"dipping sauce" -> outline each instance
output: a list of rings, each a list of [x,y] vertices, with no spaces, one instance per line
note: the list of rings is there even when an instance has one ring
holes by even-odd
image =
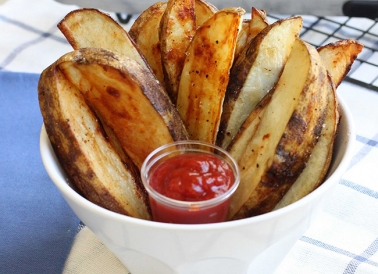
[[[227,217],[231,194],[235,191],[239,181],[239,171],[235,162],[228,154],[221,149],[209,144],[195,141],[183,141],[167,145],[162,148],[155,151],[148,157],[142,167],[142,180],[149,194],[153,220],[156,221],[169,223],[192,224],[212,223],[225,221]]]
[[[155,167],[150,177],[150,183],[151,187],[164,196],[181,201],[200,201],[212,199],[226,192],[234,182],[233,172],[229,165],[222,159],[214,155],[210,154],[187,153],[173,157]]]

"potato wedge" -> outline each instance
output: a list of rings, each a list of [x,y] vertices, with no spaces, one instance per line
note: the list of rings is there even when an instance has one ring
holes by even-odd
[[[197,31],[187,51],[187,55],[181,77],[177,102],[176,106],[183,120],[191,139],[200,140],[214,144],[218,129],[224,96],[229,78],[229,72],[232,65],[238,32],[241,26],[244,10],[239,8],[230,8],[218,11],[215,15],[205,22]]]
[[[330,77],[328,81],[328,101],[327,114],[322,131],[321,135],[304,170],[294,184],[276,206],[275,209],[278,209],[288,205],[302,198],[307,195],[315,189],[322,183],[327,172],[332,158],[334,138],[336,134],[339,121],[338,106],[336,92],[336,88],[341,82],[350,70],[353,63],[357,56],[362,50],[363,46],[354,40],[349,39],[347,40],[341,40],[334,43],[328,44],[318,49],[322,61],[325,65]]]
[[[94,48],[84,48],[66,55],[67,56],[56,65],[67,78],[72,83],[82,92],[85,99],[88,104],[114,133],[123,149],[137,167],[140,168],[144,160],[150,152],[161,145],[178,140],[187,140],[187,133],[176,109],[161,86],[150,73],[135,61],[124,56],[116,54],[106,50]]]
[[[176,103],[180,77],[183,68],[185,57],[185,53],[192,38],[196,31],[195,6],[195,0],[168,0],[166,9],[161,20],[159,38],[160,36],[160,40],[162,63],[166,89],[172,101]]]
[[[38,88],[38,97],[45,127],[55,153],[64,169],[80,192],[89,200],[102,207],[121,214],[143,219],[151,219],[147,195],[144,189],[136,166],[122,158],[117,152],[109,141],[97,117],[87,104],[82,94],[63,74],[57,67],[57,62],[43,71],[40,77]]]
[[[274,88],[270,93],[272,93],[270,101],[263,110],[264,114],[261,118],[253,137],[245,149],[244,153],[238,162],[241,172],[241,182],[231,201],[229,217],[233,219],[238,219],[259,214],[276,205],[275,189],[282,190],[300,174],[301,166],[292,164],[304,164],[299,162],[295,162],[297,155],[303,155],[297,159],[301,161],[305,158],[307,153],[303,149],[308,150],[313,142],[310,135],[314,133],[313,139],[320,133],[319,124],[321,129],[322,122],[320,118],[325,112],[315,111],[319,104],[327,102],[322,95],[316,93],[324,90],[326,82],[326,69],[322,64],[318,52],[311,46],[299,39],[296,39],[282,74]],[[315,118],[315,122],[305,136],[303,132],[303,123],[309,122],[305,118]],[[294,144],[302,142],[301,138],[309,138],[308,145],[298,147]],[[312,95],[317,99],[317,103],[305,104],[311,101]],[[284,196],[279,190],[277,195]],[[267,197],[273,198],[271,202]]]
[[[239,130],[235,137],[227,148],[226,150],[229,152],[238,163],[242,157],[248,145],[251,141],[259,126],[262,118],[265,114],[265,110],[267,106],[270,102],[273,94],[273,92],[269,92],[259,103],[248,117]]]
[[[145,57],[155,75],[162,85],[165,86],[162,64],[160,46],[159,30],[160,26],[160,22],[163,15],[167,6],[166,2],[157,2],[151,6],[141,13],[139,17],[135,21],[129,30],[129,34],[140,50]]]
[[[263,10],[259,10],[255,8],[252,8],[251,17],[251,19],[244,19],[242,25],[242,27],[240,31],[238,36],[236,49],[235,52],[235,60],[237,60],[240,54],[243,50],[246,47],[251,43],[252,39],[256,37],[258,33],[262,31],[263,29],[269,25],[268,21],[266,17],[266,12]]]
[[[337,101],[335,89],[331,79],[329,79],[327,87],[328,87],[328,101],[326,117],[324,121],[324,125],[318,142],[312,151],[311,156],[305,168],[295,182],[275,207],[274,210],[284,207],[302,198],[307,195],[319,186],[323,181],[326,175],[332,159],[334,141],[337,129],[338,121]]]
[[[249,42],[255,37],[265,28],[269,25],[269,24],[265,10],[260,10],[253,7],[252,6],[251,13],[251,19],[249,29],[249,36],[248,40]]]
[[[256,199],[254,207],[249,207],[248,212],[248,216],[254,216],[266,213],[272,211],[276,205],[296,181],[306,166],[311,154],[319,139],[323,128],[328,103],[327,76],[327,72],[324,66],[319,66],[319,70],[313,81],[309,83],[308,88],[303,90],[297,106],[287,125],[278,145],[277,146],[273,160],[269,168],[262,177],[260,182],[254,190],[253,195]]]
[[[151,71],[152,70],[144,57],[139,51],[130,37],[123,27],[121,26],[108,15],[96,9],[83,8],[83,9],[74,10],[69,13],[58,23],[58,27],[71,45],[75,50],[81,48],[92,47],[101,48],[115,52],[115,53],[122,54],[134,60],[147,69]]]
[[[333,43],[327,44],[317,49],[321,57],[323,62],[326,66],[336,87],[337,88],[341,82],[349,72],[357,56],[363,49],[363,45],[352,39],[348,39],[344,40],[340,40]]]
[[[241,28],[238,35],[236,45],[234,57],[234,60],[237,60],[238,57],[244,48],[246,47],[248,38],[249,37],[250,23],[251,19],[244,19],[242,22]]]
[[[215,14],[218,10],[214,5],[209,2],[205,0],[196,0],[195,3],[196,26],[196,28],[200,27],[202,24]]]
[[[300,30],[302,26],[302,17],[294,17],[280,20],[262,30],[243,51],[235,62],[231,70],[229,83],[227,88],[219,130],[217,137],[216,144],[224,148],[228,146],[241,126],[253,109],[275,84],[279,77],[290,53],[294,42],[299,35]]]

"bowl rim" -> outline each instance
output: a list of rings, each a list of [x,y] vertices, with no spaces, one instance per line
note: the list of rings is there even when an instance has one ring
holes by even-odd
[[[347,129],[346,145],[344,154],[337,168],[329,176],[324,183],[312,192],[294,203],[284,207],[268,213],[248,218],[219,223],[207,224],[176,224],[164,223],[140,219],[116,213],[95,204],[85,198],[78,193],[67,183],[68,179],[58,175],[63,170],[57,160],[46,132],[44,124],[42,126],[40,136],[40,152],[43,164],[50,178],[58,189],[62,192],[64,198],[69,197],[87,210],[94,211],[103,217],[110,218],[118,221],[141,226],[147,226],[154,229],[199,231],[197,230],[217,230],[226,229],[248,225],[263,222],[270,219],[274,219],[278,216],[285,215],[309,203],[319,195],[323,193],[332,186],[333,177],[340,178],[346,170],[352,157],[352,152],[355,139],[355,129],[351,112],[343,99],[338,94],[337,96],[340,107],[340,116],[342,120],[348,121],[346,131]]]

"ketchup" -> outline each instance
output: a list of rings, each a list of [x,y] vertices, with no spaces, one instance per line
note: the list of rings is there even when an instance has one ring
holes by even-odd
[[[153,218],[156,221],[172,223],[179,223],[192,224],[220,222],[225,220],[227,216],[230,199],[230,194],[224,199],[219,196],[227,192],[233,186],[235,179],[233,170],[225,160],[215,155],[206,153],[186,153],[171,157],[156,165],[151,171],[149,178],[149,185],[156,191],[167,198],[180,201],[178,206],[163,202],[150,196],[150,200]],[[218,197],[219,201],[214,204],[211,200]]]
[[[150,183],[151,187],[164,196],[181,201],[201,201],[214,198],[226,192],[234,182],[233,172],[229,165],[222,159],[212,154],[206,154],[188,153],[173,157],[158,165],[154,170],[150,178]]]

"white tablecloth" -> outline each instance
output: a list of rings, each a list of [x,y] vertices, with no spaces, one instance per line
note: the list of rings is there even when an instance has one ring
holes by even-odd
[[[338,93],[347,103],[353,115],[357,133],[357,138],[352,161],[347,171],[338,185],[326,208],[317,221],[298,241],[277,270],[276,274],[297,273],[378,273],[378,92],[369,90],[354,84],[343,82],[338,89]],[[23,0],[8,0],[0,5],[0,72],[29,73],[39,73],[63,54],[72,50],[55,25],[70,11],[78,7],[60,4],[50,0],[29,1]],[[88,228],[85,227],[79,231],[74,240],[69,254],[64,254],[66,261],[63,273],[129,273],[126,269],[114,256],[93,234]],[[0,255],[0,273],[44,273],[35,269],[21,270],[15,265],[10,266]],[[366,23],[365,19],[354,19],[356,25]],[[135,17],[123,27],[128,29]],[[0,248],[0,254],[7,254],[7,251]],[[0,237],[9,237],[0,233]],[[8,225],[0,222],[0,226]],[[11,207],[5,209],[11,211]]]

